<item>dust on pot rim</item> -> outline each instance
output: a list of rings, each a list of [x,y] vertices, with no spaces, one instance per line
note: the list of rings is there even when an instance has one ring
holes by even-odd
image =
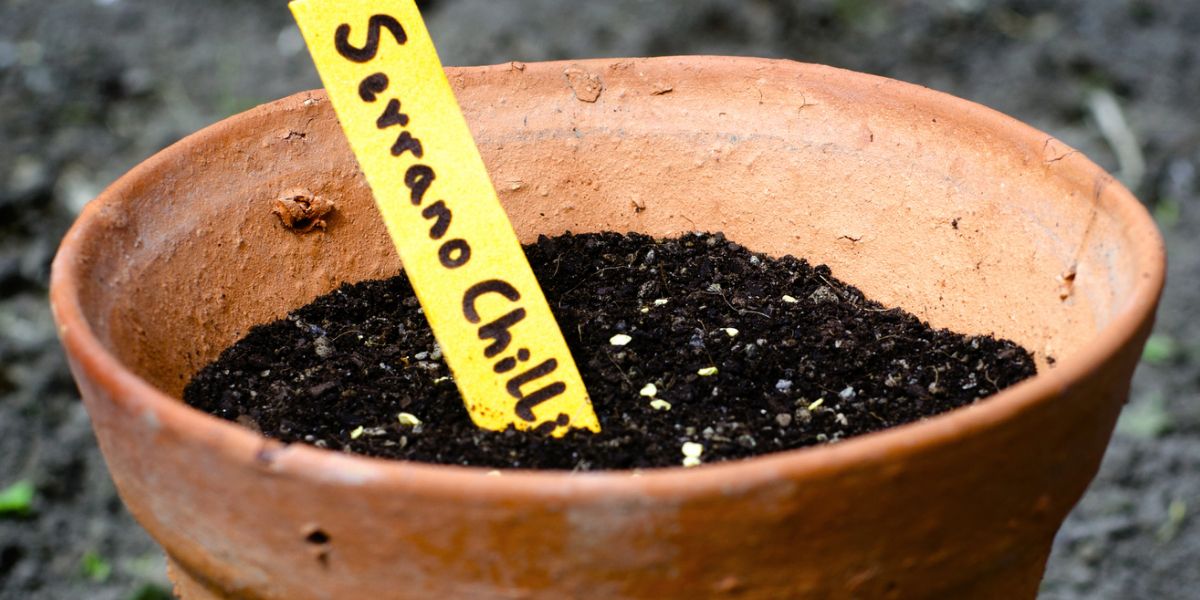
[[[944,444],[999,423],[1037,403],[1049,401],[1098,369],[1123,346],[1130,344],[1151,318],[1164,282],[1165,254],[1160,234],[1144,207],[1118,183],[1110,182],[1105,191],[1113,196],[1112,215],[1125,224],[1135,245],[1139,279],[1121,311],[1103,327],[1092,343],[1057,362],[1055,367],[979,403],[923,421],[830,444],[689,469],[650,469],[633,478],[628,471],[607,471],[582,474],[506,470],[502,477],[484,477],[487,469],[399,462],[350,455],[300,444],[284,446],[234,424],[190,408],[131,372],[100,342],[83,313],[78,282],[87,264],[80,260],[80,234],[95,225],[115,199],[127,195],[138,180],[155,171],[170,168],[167,152],[205,144],[225,130],[239,129],[251,113],[276,111],[296,97],[260,107],[206,128],[133,169],[86,207],[64,240],[53,264],[51,298],[61,340],[86,374],[114,392],[114,397],[129,411],[238,460],[268,459],[270,471],[283,476],[361,485],[406,487],[418,482],[422,492],[431,496],[469,493],[499,497],[532,497],[588,494],[602,490],[606,494],[707,494],[755,484],[782,476],[852,469],[858,464],[892,458],[917,448]],[[638,67],[660,68],[671,66],[733,72],[764,63],[809,74],[835,75],[861,88],[886,86],[893,95],[898,90],[915,105],[968,108],[975,125],[1033,144],[1053,138],[1002,114],[935,91],[882,78],[820,66],[759,59],[700,57],[639,60]],[[535,69],[557,72],[575,64],[600,69],[621,62],[614,59],[521,65],[522,70]],[[1104,172],[1077,153],[1063,159],[1072,170]],[[482,71],[512,70],[512,65],[496,65]],[[448,69],[452,75],[470,69]]]

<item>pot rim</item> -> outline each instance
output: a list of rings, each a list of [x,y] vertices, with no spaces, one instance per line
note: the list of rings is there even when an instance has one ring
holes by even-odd
[[[1049,402],[1102,366],[1152,318],[1165,278],[1165,246],[1156,225],[1140,202],[1120,182],[1112,181],[1113,216],[1125,225],[1136,254],[1137,280],[1127,302],[1089,345],[1058,361],[1054,368],[1006,389],[981,402],[920,421],[854,437],[835,444],[808,447],[691,468],[664,468],[586,472],[505,469],[501,477],[486,476],[490,468],[413,462],[352,455],[298,443],[287,445],[193,408],[164,393],[126,368],[100,341],[85,318],[79,297],[81,241],[108,204],[125,195],[137,180],[177,164],[178,157],[257,118],[323,95],[321,90],[299,93],[252,109],[197,131],[134,167],[87,205],[64,238],[52,266],[50,300],[61,341],[84,375],[110,391],[114,402],[156,428],[239,463],[255,465],[275,475],[321,484],[367,486],[440,498],[454,497],[550,499],[576,497],[583,501],[601,491],[606,498],[656,495],[676,497],[735,492],[780,479],[795,479],[836,471],[854,472],[879,461],[896,461],[932,446],[944,445],[1000,423],[1042,402]],[[566,65],[579,64],[599,69],[633,60],[648,68],[688,69],[697,67],[731,76],[755,67],[784,65],[805,74],[837,79],[865,89],[887,83],[890,94],[900,93],[914,106],[959,107],[964,119],[983,129],[1002,132],[1006,137],[1041,144],[1048,135],[1003,114],[963,99],[917,85],[827,66],[773,59],[703,56],[638,59],[600,59],[527,63],[526,70],[560,72]],[[492,66],[447,68],[449,73],[509,71],[511,62]],[[1104,174],[1103,170],[1081,155],[1068,168]]]

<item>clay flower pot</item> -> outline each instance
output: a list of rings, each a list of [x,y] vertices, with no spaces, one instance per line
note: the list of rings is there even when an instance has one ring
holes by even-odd
[[[667,236],[691,230],[721,231],[754,250],[807,256],[880,301],[905,307],[938,326],[1013,338],[1035,352],[1042,374],[975,405],[924,421],[830,445],[691,469],[592,473],[512,472],[383,461],[277,442],[185,406],[178,399],[187,378],[255,324],[280,317],[343,282],[394,275],[400,266],[331,109],[321,92],[303,93],[241,114],[195,134],[135,168],[87,207],[66,238],[54,265],[52,299],[62,339],[113,478],[132,513],[167,550],[178,590],[185,598],[518,598],[881,597],[1020,598],[1035,595],[1056,529],[1096,472],[1152,321],[1164,274],[1164,249],[1153,222],[1129,192],[1084,157],[1054,138],[981,106],[899,81],[795,62],[705,57],[507,65],[449,70],[452,81],[520,237],[611,229]],[[323,231],[289,230],[272,211],[276,200],[296,189],[334,201]]]

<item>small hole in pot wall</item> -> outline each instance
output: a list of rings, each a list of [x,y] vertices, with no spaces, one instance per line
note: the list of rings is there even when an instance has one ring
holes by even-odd
[[[321,528],[315,525],[309,525],[302,530],[306,542],[310,545],[309,549],[312,555],[323,568],[329,568],[331,547],[330,549],[331,536]]]
[[[311,528],[305,538],[308,543],[319,545],[329,544],[330,540],[330,536],[326,532],[319,528]]]

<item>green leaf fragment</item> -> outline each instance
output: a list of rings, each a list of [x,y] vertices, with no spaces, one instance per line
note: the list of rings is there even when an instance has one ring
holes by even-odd
[[[0,491],[0,516],[13,515],[23,516],[31,513],[35,490],[33,483],[28,480],[21,480]]]
[[[93,551],[88,551],[83,556],[81,560],[81,568],[84,575],[92,581],[98,583],[102,583],[108,580],[112,573],[112,565],[97,553]]]
[[[1125,407],[1118,421],[1116,428],[1119,433],[1140,439],[1149,440],[1158,438],[1169,429],[1172,423],[1172,418],[1166,407],[1165,398],[1160,394],[1152,394],[1142,400],[1134,402]]]
[[[1143,361],[1152,364],[1162,364],[1168,362],[1176,356],[1179,350],[1179,344],[1170,334],[1157,333],[1150,336],[1145,345],[1142,356]]]
[[[1163,197],[1158,200],[1154,207],[1153,212],[1155,220],[1164,228],[1173,228],[1179,224],[1181,216],[1181,206],[1179,201],[1172,197]]]
[[[138,588],[128,596],[124,600],[174,600],[174,596],[169,590],[158,584],[152,583],[145,583]]]

